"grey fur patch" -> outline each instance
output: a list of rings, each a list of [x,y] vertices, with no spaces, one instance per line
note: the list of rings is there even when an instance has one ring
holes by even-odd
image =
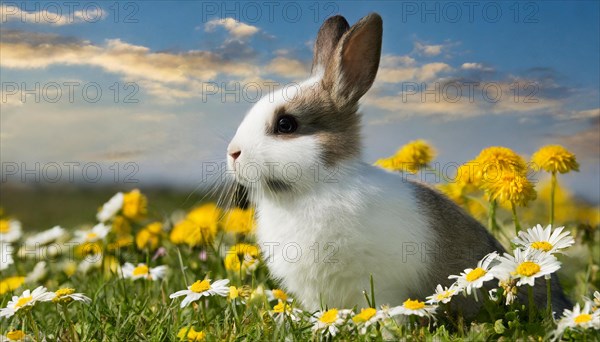
[[[290,100],[282,107],[276,109],[272,119],[266,127],[266,133],[275,136],[280,139],[289,139],[304,135],[313,135],[317,137],[322,148],[321,153],[321,159],[324,164],[329,167],[336,165],[341,161],[356,158],[360,155],[360,117],[357,113],[357,106],[341,109],[336,106],[323,88],[319,81],[311,87],[303,88],[299,95]],[[298,126],[296,132],[289,134],[274,134],[275,126],[282,115],[291,115],[296,119]]]
[[[265,186],[273,193],[287,192],[292,190],[293,188],[292,184],[289,184],[289,183],[282,180],[277,179],[273,178],[267,178],[265,181]]]

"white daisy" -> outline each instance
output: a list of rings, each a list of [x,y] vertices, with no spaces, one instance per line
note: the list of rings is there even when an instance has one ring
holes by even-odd
[[[36,283],[45,277],[47,273],[47,269],[46,267],[47,265],[45,261],[41,261],[37,263],[36,264],[33,269],[26,277],[26,282],[29,283]]]
[[[24,291],[21,296],[13,296],[11,301],[9,301],[6,308],[0,309],[0,317],[10,318],[21,309],[34,306],[38,302],[42,302],[51,301],[54,297],[54,293],[48,292],[46,288],[41,286],[32,291],[28,290]]]
[[[493,268],[493,272],[498,279],[503,280],[511,278],[518,279],[517,286],[525,284],[533,286],[536,278],[551,274],[560,269],[560,263],[552,254],[529,249],[525,251],[519,249],[513,250],[514,256],[507,253],[497,259],[501,262]]]
[[[211,284],[211,279],[205,279],[203,280],[197,280],[196,282],[189,286],[187,290],[178,291],[168,296],[173,299],[182,296],[186,296],[181,304],[181,308],[186,307],[190,302],[196,301],[200,299],[204,296],[210,296],[217,295],[225,297],[229,294],[229,289],[228,285],[230,280],[226,279],[218,280]]]
[[[81,293],[75,293],[75,289],[71,288],[62,288],[54,292],[54,296],[51,300],[55,303],[61,303],[65,304],[69,303],[73,301],[78,301],[87,304],[91,303],[91,299],[83,294]]]
[[[352,314],[352,310],[339,310],[334,308],[326,311],[322,311],[318,312],[312,317],[311,316],[311,321],[313,324],[312,330],[315,332],[319,332],[324,335],[328,335],[335,336],[339,331],[339,327],[343,325],[347,321],[348,317]]]
[[[90,243],[102,240],[107,236],[111,229],[111,226],[106,225],[102,223],[96,225],[90,230],[78,230],[74,232],[75,235],[74,242],[83,243]]]
[[[124,201],[124,197],[123,193],[119,192],[113,196],[109,201],[104,204],[97,214],[97,218],[99,222],[103,223],[113,218],[121,209]]]
[[[484,282],[488,281],[494,278],[494,274],[490,272],[491,264],[498,256],[498,252],[494,252],[487,255],[481,260],[478,262],[477,267],[473,269],[471,268],[465,269],[459,276],[452,275],[447,278],[452,279],[456,279],[456,285],[457,291],[466,291],[466,293],[470,295],[473,289],[481,288]]]
[[[453,283],[450,287],[442,287],[442,285],[438,284],[435,291],[436,292],[432,295],[425,298],[427,299],[426,303],[431,304],[447,303],[450,302],[451,298],[459,292],[457,283]]]
[[[600,307],[600,293],[599,291],[595,291],[593,295],[594,297],[593,302],[596,307]]]
[[[552,233],[552,228],[550,224],[544,229],[539,223],[537,226],[527,229],[527,231],[521,231],[518,236],[511,242],[524,249],[528,249],[529,248],[550,253],[556,253],[563,249],[567,248],[574,244],[575,242],[569,231],[563,232],[564,227],[558,227]]]
[[[576,329],[587,329],[591,328],[596,329],[600,329],[600,310],[592,311],[591,306],[591,302],[586,302],[582,311],[578,302],[572,310],[564,310],[563,316],[559,321],[555,332],[555,336],[558,340],[567,328]]]
[[[65,236],[66,230],[59,226],[55,226],[51,228],[31,236],[25,239],[25,245],[31,247],[35,246],[35,247],[49,244],[58,240]]]
[[[11,243],[19,239],[22,235],[22,230],[21,223],[16,220],[12,220],[0,219],[0,242],[7,242]]]
[[[279,301],[273,308],[269,313],[270,313],[273,318],[277,323],[282,324],[289,320],[294,321],[292,322],[297,322],[301,320],[302,310],[292,307],[292,305],[287,302],[283,301]]]
[[[14,260],[12,255],[14,251],[13,247],[10,243],[2,242],[0,240],[0,271],[7,269],[8,267],[14,263]]]
[[[125,263],[121,268],[122,273],[124,278],[135,280],[140,279],[144,279],[157,281],[165,277],[168,267],[164,265],[151,268],[144,263],[140,263],[136,266],[130,263]]]
[[[426,303],[418,300],[407,299],[402,305],[395,307],[389,309],[388,313],[390,317],[401,315],[409,316],[412,315],[416,315],[422,317],[428,316],[433,316],[433,314],[437,308],[437,305],[426,305]]]

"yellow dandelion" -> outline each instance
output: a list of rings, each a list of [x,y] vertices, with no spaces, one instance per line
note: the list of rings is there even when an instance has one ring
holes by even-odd
[[[121,235],[117,236],[115,241],[107,245],[107,249],[110,250],[115,250],[132,245],[132,244],[134,240],[133,236],[129,234],[125,234],[127,235]]]
[[[101,253],[103,249],[101,243],[99,242],[86,242],[76,246],[74,250],[74,255],[79,258],[83,258],[90,255],[95,255]],[[110,246],[113,247],[115,246]]]
[[[392,156],[388,158],[378,160],[375,164],[376,165],[391,171],[406,171],[414,173],[425,167],[432,161],[435,156],[435,151],[425,140],[416,140],[408,143],[402,147]]]
[[[124,194],[123,201],[123,205],[122,212],[124,216],[130,219],[137,220],[141,219],[145,217],[147,213],[147,198],[137,189],[136,189]]]
[[[151,250],[157,249],[162,235],[162,222],[153,222],[148,225],[139,231],[136,236],[135,240],[137,248],[141,250],[147,247]]]
[[[23,285],[25,281],[25,277],[19,276],[14,276],[10,277],[4,278],[0,280],[0,295],[11,292],[17,289]]]
[[[256,225],[254,218],[254,209],[247,209],[235,208],[228,211],[222,221],[222,226],[224,231],[231,233],[238,234],[248,234],[253,233]]]
[[[532,162],[536,168],[544,170],[551,173],[556,173],[558,172],[563,174],[572,170],[579,171],[579,165],[574,154],[573,154],[560,145],[549,145],[543,147],[533,154],[532,158]]]
[[[474,180],[483,182],[484,183],[497,181],[507,174],[522,174],[528,169],[525,160],[520,156],[509,148],[495,146],[493,147],[489,147],[481,151],[479,155],[474,159],[475,169]]]
[[[208,203],[193,210],[187,215],[185,219],[176,224],[170,234],[170,240],[176,244],[181,244],[185,243],[191,246],[195,246],[207,243],[213,240],[217,232],[219,225],[220,210],[214,203]]]
[[[124,217],[120,215],[119,215],[114,218],[114,219],[112,223],[112,231],[116,233],[117,235],[121,235],[130,234],[131,232],[131,225],[129,221]]]
[[[463,164],[457,169],[455,181],[454,182],[462,186],[468,190],[472,191],[476,190],[479,186],[481,179],[479,178],[481,175],[479,164],[480,163],[473,160]]]
[[[196,331],[193,326],[188,326],[190,327],[184,327],[180,329],[177,335],[177,338],[181,341],[195,342],[200,341],[204,341],[206,337],[205,333],[202,331]]]
[[[26,335],[22,330],[11,330],[13,331],[9,331],[6,335],[7,340],[8,338],[8,341],[20,341],[25,339]]]
[[[235,245],[228,251],[224,261],[225,267],[227,270],[232,271],[237,273],[241,270],[249,273],[257,268],[259,261],[259,250],[257,246],[252,245],[243,243],[240,243]]]
[[[490,198],[493,200],[498,200],[504,203],[510,203],[524,207],[532,200],[536,199],[537,195],[533,185],[526,177],[519,174],[511,173],[505,173],[498,181],[485,183],[484,188],[489,191]]]

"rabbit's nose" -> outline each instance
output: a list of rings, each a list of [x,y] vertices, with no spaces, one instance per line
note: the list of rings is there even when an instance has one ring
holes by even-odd
[[[233,158],[234,162],[241,154],[241,151],[239,150],[231,153],[228,154]]]

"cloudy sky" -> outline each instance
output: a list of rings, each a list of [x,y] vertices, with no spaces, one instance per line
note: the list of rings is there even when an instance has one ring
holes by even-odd
[[[600,199],[600,83],[599,3],[590,1],[510,2],[307,2],[265,3],[188,1],[114,2],[1,2],[0,70],[2,77],[0,143],[4,181],[19,181],[24,169],[40,168],[42,181],[56,179],[56,164],[61,168],[61,180],[68,179],[69,165],[74,165],[75,179],[88,172],[84,180],[95,179],[96,165],[100,165],[100,182],[122,182],[129,173],[143,183],[200,185],[203,164],[224,160],[225,148],[244,114],[267,90],[308,77],[316,32],[323,20],[332,14],[343,14],[351,24],[373,10],[381,14],[384,21],[383,54],[376,82],[363,101],[364,158],[370,162],[390,154],[409,140],[426,139],[437,148],[439,165],[466,162],[488,146],[507,146],[528,157],[542,145],[560,143],[577,154],[582,172],[562,178],[579,194],[598,203]]]

